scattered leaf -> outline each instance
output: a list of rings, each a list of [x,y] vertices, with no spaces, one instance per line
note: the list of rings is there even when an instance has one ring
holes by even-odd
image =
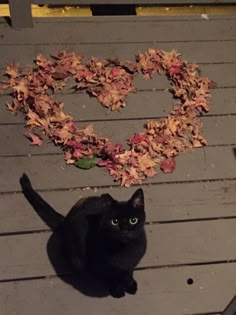
[[[167,174],[171,173],[175,170],[176,166],[176,163],[174,158],[168,158],[164,160],[161,163],[160,167],[163,172]]]
[[[96,166],[97,162],[96,158],[95,157],[93,158],[81,158],[74,163],[75,166],[82,169],[88,169],[92,168]]]
[[[41,137],[28,131],[26,134],[26,137],[30,139],[31,141],[31,145],[36,145],[40,146],[41,145],[43,141]]]

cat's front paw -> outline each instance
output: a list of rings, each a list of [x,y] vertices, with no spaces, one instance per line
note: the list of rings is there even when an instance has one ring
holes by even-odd
[[[134,279],[132,282],[128,284],[125,288],[125,290],[128,294],[132,294],[133,295],[137,292],[138,286],[136,281]]]
[[[123,288],[119,287],[114,287],[110,288],[110,293],[112,297],[117,298],[121,298],[125,296],[125,293]]]

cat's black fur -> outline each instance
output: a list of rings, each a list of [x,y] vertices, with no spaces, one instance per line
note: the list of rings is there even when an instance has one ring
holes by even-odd
[[[30,203],[34,206],[37,199],[39,205],[44,203],[44,210],[46,205],[47,214],[37,206],[37,212],[44,221],[55,231],[60,234],[64,253],[66,258],[73,269],[78,275],[88,271],[106,280],[111,295],[118,298],[124,296],[126,292],[130,294],[135,294],[137,290],[137,283],[133,277],[133,272],[135,267],[146,252],[146,238],[144,226],[145,221],[144,198],[142,189],[138,189],[128,201],[119,202],[115,200],[108,194],[101,195],[100,197],[92,197],[80,200],[72,208],[65,218],[58,213],[39,196],[32,188],[28,177],[24,174],[20,180],[23,193]]]

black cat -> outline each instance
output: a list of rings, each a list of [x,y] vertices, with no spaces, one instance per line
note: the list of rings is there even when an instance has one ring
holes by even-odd
[[[146,252],[146,237],[144,227],[145,220],[144,201],[144,197],[142,189],[138,189],[128,201],[119,202],[115,200],[108,194],[104,194],[99,197],[91,197],[79,200],[72,208],[65,218],[58,213],[45,202],[32,188],[28,177],[24,174],[20,180],[23,192],[28,201],[34,206],[36,199],[38,203],[37,208],[40,209],[40,203],[48,206],[45,213],[37,211],[44,221],[55,231],[60,234],[64,253],[66,258],[75,272],[79,274],[88,271],[106,280],[111,295],[118,298],[123,297],[126,292],[130,294],[135,294],[137,290],[137,283],[133,277],[133,272],[135,267]]]

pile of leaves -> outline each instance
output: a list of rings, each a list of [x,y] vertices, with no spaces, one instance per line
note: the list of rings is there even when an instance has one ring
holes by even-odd
[[[202,124],[200,118],[201,114],[209,110],[210,88],[216,87],[215,83],[207,78],[198,75],[198,66],[181,59],[180,55],[175,50],[168,52],[158,49],[151,48],[143,53],[139,53],[136,57],[136,62],[122,62],[117,59],[100,60],[93,57],[87,62],[83,64],[81,55],[72,52],[62,51],[57,52],[49,59],[39,54],[33,66],[22,69],[17,65],[8,65],[5,73],[8,78],[0,86],[1,91],[11,88],[12,102],[7,104],[7,109],[16,114],[20,112],[24,113],[26,121],[27,135],[33,145],[40,145],[43,140],[43,135],[47,136],[57,145],[61,146],[65,154],[66,163],[75,165],[81,168],[90,168],[94,166],[106,167],[115,180],[120,181],[121,185],[127,187],[134,183],[140,183],[147,177],[154,177],[157,173],[156,166],[160,165],[161,170],[165,173],[171,173],[176,168],[175,157],[180,153],[187,150],[204,146],[206,141],[201,134]],[[129,149],[125,149],[121,143],[113,144],[108,139],[97,136],[91,124],[82,130],[75,123],[72,116],[64,113],[64,103],[55,101],[53,96],[55,92],[62,89],[71,77],[74,79],[73,89],[84,90],[91,95],[96,97],[103,106],[115,111],[126,105],[126,97],[130,92],[135,93],[134,78],[139,74],[143,74],[145,79],[151,79],[154,73],[166,75],[171,85],[171,92],[175,100],[174,108],[168,117],[157,120],[148,121],[143,131],[128,139]]]

